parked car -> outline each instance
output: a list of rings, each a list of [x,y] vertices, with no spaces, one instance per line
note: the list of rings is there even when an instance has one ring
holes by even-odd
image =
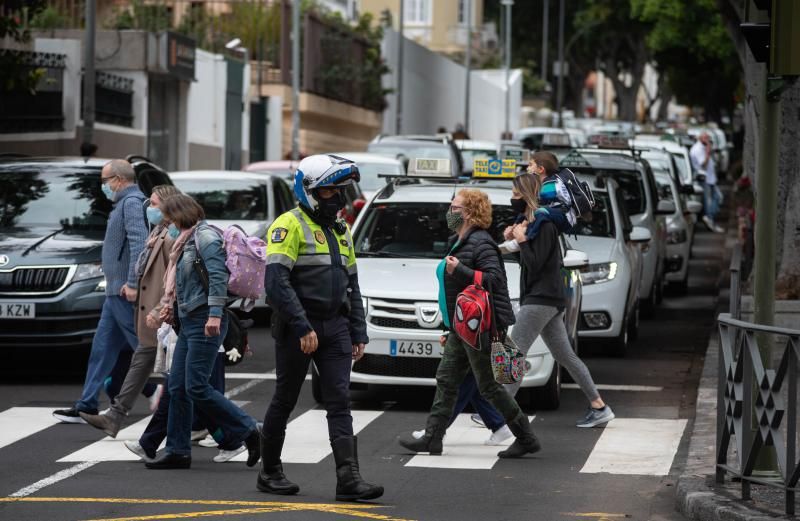
[[[418,158],[437,159],[449,159],[452,171],[452,177],[460,177],[464,171],[464,162],[461,154],[452,138],[447,135],[406,135],[388,136],[380,135],[368,144],[367,152],[397,159],[403,163],[407,171],[410,162]]]
[[[386,179],[379,177],[379,174],[384,175],[402,175],[405,171],[405,167],[401,161],[381,155],[361,152],[337,152],[333,155],[340,156],[355,161],[358,167],[361,179],[358,183],[362,191],[362,194],[365,201],[370,199],[387,183]]]
[[[681,193],[686,194],[687,200],[692,200],[703,204],[703,187],[697,180],[689,155],[688,149],[675,141],[673,136],[665,135],[660,141],[646,140],[641,140],[637,139],[633,141],[633,146],[637,148],[647,148],[664,150],[668,152],[673,156],[681,184]],[[695,223],[697,218],[692,218]]]
[[[565,130],[557,127],[528,127],[518,130],[514,135],[516,140],[520,142],[523,147],[529,150],[536,151],[542,149],[544,137],[548,135],[566,136],[569,141],[569,146],[575,149],[583,145],[582,141],[577,134],[572,134]]]
[[[674,211],[671,215],[667,215],[667,236],[666,269],[665,278],[670,285],[679,291],[684,292],[688,289],[688,269],[694,233],[694,227],[692,216],[702,211],[702,205],[694,201],[686,201],[682,198],[674,178],[665,170],[654,167],[654,175],[658,186],[659,200],[659,206],[662,207],[662,202],[666,202],[665,209],[670,202],[674,207]]]
[[[633,224],[647,228],[652,240],[642,242],[641,247],[643,252],[644,264],[640,294],[642,301],[642,310],[645,316],[652,317],[663,297],[666,247],[666,229],[665,216],[671,212],[669,208],[658,209],[658,198],[656,185],[652,170],[647,162],[630,150],[600,149],[580,149],[571,152],[560,159],[562,166],[567,166],[576,173],[583,173],[615,179],[622,190],[622,200]]]
[[[452,184],[412,183],[400,180],[383,189],[369,202],[356,223],[353,236],[358,259],[360,288],[364,300],[370,344],[365,356],[353,365],[351,380],[354,389],[370,386],[435,386],[435,374],[442,353],[438,340],[443,328],[442,319],[437,302],[438,286],[435,273],[436,265],[445,255],[449,235],[445,215],[455,188]],[[553,408],[559,406],[561,379],[560,370],[542,341],[538,339],[528,353],[527,363],[531,366],[522,383],[523,391],[532,392],[537,406]],[[581,288],[578,273],[570,268],[583,266],[585,258],[578,254],[569,252],[567,243],[563,242],[565,261],[565,285],[570,297],[565,323],[577,349],[577,319],[580,308]],[[503,228],[514,220],[510,204],[511,186],[507,183],[502,187],[480,186],[489,196],[493,205],[494,222],[490,230],[495,239],[501,239]],[[512,306],[518,308],[520,266],[512,256],[507,256],[505,263]],[[318,378],[315,371],[312,376],[318,394]]]
[[[498,147],[497,143],[490,141],[466,140],[455,140],[455,144],[461,153],[464,165],[464,170],[462,173],[466,175],[471,175],[473,171],[473,167],[475,159],[484,159],[492,157],[497,157]]]
[[[246,172],[268,174],[280,178],[288,185],[292,195],[292,207],[297,203],[293,193],[295,172],[297,164],[288,160],[286,161],[263,161],[250,164],[244,169]],[[344,191],[344,194],[346,202],[345,207],[340,214],[349,224],[353,224],[365,201],[365,198],[359,185],[357,184],[349,184]]]
[[[582,285],[582,301],[579,325],[579,337],[604,340],[606,351],[616,356],[625,356],[630,342],[637,339],[639,327],[640,292],[642,280],[643,262],[640,245],[648,243],[651,238],[649,230],[641,226],[634,226],[627,212],[623,192],[614,179],[590,174],[579,174],[579,180],[586,181],[591,187],[596,202],[590,222],[580,221],[574,228],[576,236],[573,241],[574,247],[587,254],[589,264],[580,274]]]
[[[105,296],[105,283],[101,263],[101,250],[112,203],[101,191],[100,172],[108,160],[65,157],[46,157],[0,156],[0,325],[0,347],[53,348],[88,346],[94,336]],[[171,183],[169,176],[161,169],[141,156],[129,156],[140,188],[148,198],[154,186]]]

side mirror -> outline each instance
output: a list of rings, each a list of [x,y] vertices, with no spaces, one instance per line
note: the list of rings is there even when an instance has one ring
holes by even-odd
[[[650,231],[646,228],[638,226],[634,226],[634,227],[630,234],[630,241],[637,243],[647,243],[651,241],[652,237]]]
[[[700,214],[703,210],[703,204],[698,201],[690,200],[686,202],[688,212],[695,214]]]
[[[694,188],[691,184],[682,184],[680,187],[680,192],[685,195],[692,195],[695,193]]]
[[[676,211],[676,206],[674,201],[668,200],[659,200],[657,207],[657,214],[664,215],[673,215]]]
[[[589,255],[582,251],[569,249],[566,252],[563,259],[563,264],[565,268],[573,270],[580,269],[589,265]]]
[[[693,184],[693,195],[697,195],[702,196],[704,195],[704,190],[703,185],[697,182]]]

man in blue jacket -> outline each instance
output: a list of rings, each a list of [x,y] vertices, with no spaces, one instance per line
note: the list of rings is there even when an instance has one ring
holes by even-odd
[[[143,205],[146,198],[137,186],[133,167],[126,160],[112,160],[104,166],[101,172],[102,191],[114,204],[110,214],[102,248],[102,267],[106,280],[105,300],[93,342],[81,398],[72,408],[53,411],[53,416],[64,423],[85,423],[78,413],[97,414],[98,396],[104,381],[111,372],[121,351],[125,349],[134,349],[138,343],[133,319],[134,315],[133,306],[137,296],[137,275],[135,270],[136,262],[144,246],[148,232]]]

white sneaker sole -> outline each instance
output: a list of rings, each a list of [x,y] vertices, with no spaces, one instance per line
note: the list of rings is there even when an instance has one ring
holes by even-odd
[[[53,413],[53,417],[60,421],[61,423],[76,424],[85,424],[87,423],[83,418],[79,417],[66,416]]]
[[[576,427],[581,428],[592,428],[597,426],[604,425],[615,419],[615,415],[612,413],[609,417],[605,417],[590,423],[582,424],[577,424]]]
[[[229,461],[248,449],[244,444],[241,448],[234,451],[225,451],[228,453],[224,455],[219,454],[211,459],[216,463],[223,463]]]

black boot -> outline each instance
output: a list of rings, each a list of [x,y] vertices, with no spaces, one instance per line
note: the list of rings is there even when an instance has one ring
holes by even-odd
[[[262,437],[261,435],[261,431],[257,426],[248,436],[244,441],[248,452],[248,457],[246,463],[247,467],[254,467],[261,457],[260,441]]]
[[[331,443],[336,465],[337,484],[336,489],[336,500],[343,501],[370,500],[382,496],[384,491],[383,487],[365,482],[360,475],[357,453],[357,438],[353,436],[339,437]]]
[[[164,453],[155,460],[145,463],[145,466],[150,469],[189,469],[191,465],[191,455],[180,455],[168,453]]]
[[[260,491],[272,494],[283,495],[293,495],[299,493],[299,486],[285,478],[280,458],[285,437],[275,438],[267,438],[262,434],[260,442],[260,447],[262,462],[262,466],[257,478],[257,487]]]
[[[541,449],[541,445],[536,437],[526,416],[521,412],[514,421],[507,423],[509,428],[515,436],[517,438],[508,449],[498,452],[498,458],[520,458],[527,454],[532,454],[537,452]]]
[[[431,455],[441,455],[443,450],[443,444],[444,430],[436,426],[429,423],[426,428],[425,434],[421,438],[416,439],[411,435],[401,435],[398,439],[398,443],[405,448],[414,452],[427,452]]]

